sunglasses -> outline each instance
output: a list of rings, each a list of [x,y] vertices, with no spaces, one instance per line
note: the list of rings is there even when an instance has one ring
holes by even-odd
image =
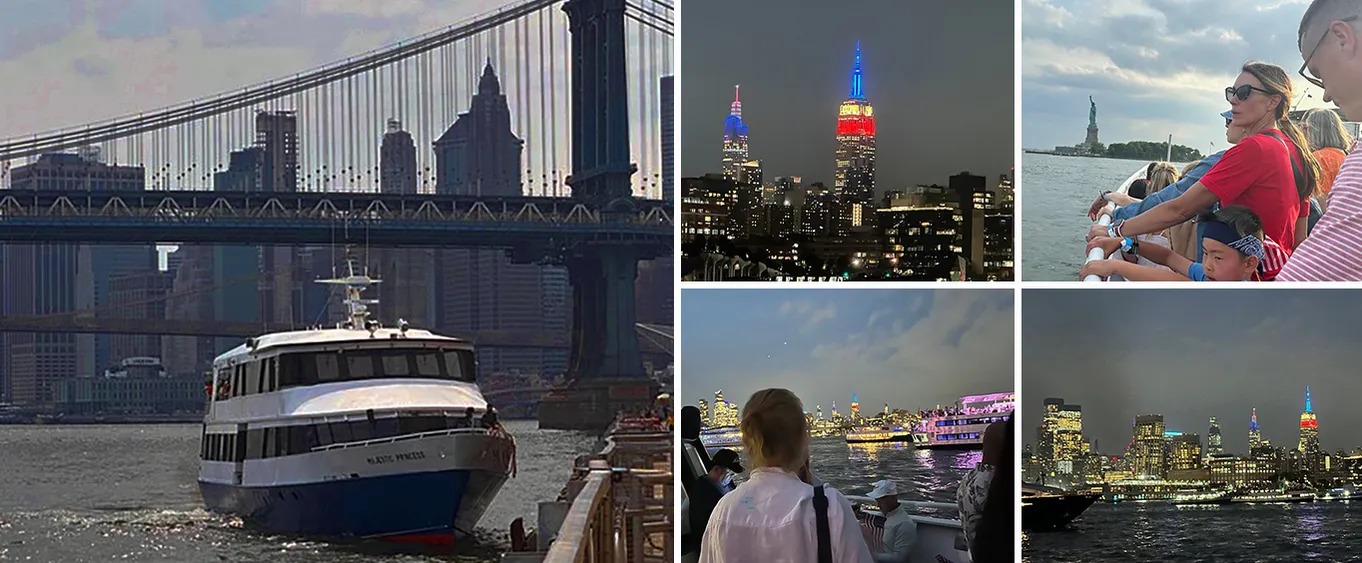
[[[1257,91],[1269,96],[1278,94],[1274,92],[1252,86],[1248,84],[1244,84],[1237,87],[1225,87],[1226,100],[1231,101],[1236,98],[1242,101],[1247,100],[1253,91]]]
[[[1309,73],[1308,65],[1314,55],[1322,45],[1324,41],[1329,35],[1327,26],[1314,47],[1306,57],[1298,72],[1304,78],[1309,82],[1322,89],[1324,88],[1324,84],[1321,79],[1315,77]],[[1359,16],[1350,16],[1333,21],[1342,22],[1350,22],[1356,20]],[[1333,22],[1329,22],[1331,27]]]

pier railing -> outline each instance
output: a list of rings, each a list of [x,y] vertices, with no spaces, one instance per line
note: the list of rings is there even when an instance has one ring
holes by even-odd
[[[532,552],[507,553],[502,562],[591,563],[668,563],[674,560],[673,529],[674,500],[671,461],[673,446],[672,433],[662,426],[619,425],[605,440],[605,447],[597,454],[579,457],[574,465],[573,475],[559,501],[541,503],[539,508],[538,549]]]

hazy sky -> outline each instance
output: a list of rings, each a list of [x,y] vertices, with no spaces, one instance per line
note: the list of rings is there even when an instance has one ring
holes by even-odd
[[[40,132],[153,110],[303,72],[475,18],[522,0],[4,0],[0,22],[0,94],[0,139]],[[539,156],[557,149],[553,164],[566,175],[569,166],[567,127],[558,126],[559,143],[545,151],[540,144],[553,134],[541,129],[539,94],[541,78],[551,73],[535,66],[526,79],[530,95],[519,96],[514,50],[516,26],[502,26],[505,63],[496,69],[509,100],[516,133],[526,141],[526,167],[542,175],[549,167]],[[408,89],[406,112],[384,108],[375,115],[365,105],[348,113],[374,131],[363,142],[376,144],[388,117],[398,116],[426,150],[417,154],[428,159],[429,143],[450,124],[437,122],[449,96],[459,111],[466,111],[471,97],[466,85],[448,95],[435,90],[436,121],[423,128],[414,88]],[[638,148],[646,143],[635,126],[630,133],[642,175],[660,172],[660,144],[646,152]],[[638,52],[662,53],[660,35],[652,32],[643,50],[634,40],[628,42],[630,81],[638,79]],[[454,64],[469,77],[478,76],[497,39],[485,32],[472,69],[458,56]],[[657,125],[657,95],[640,109],[636,95],[629,95],[631,121]],[[544,11],[556,19],[557,58],[566,61],[568,29],[561,6]],[[531,56],[538,65],[538,18],[527,19]],[[300,124],[304,167],[314,137]],[[567,98],[558,94],[558,122],[567,124]],[[557,90],[563,91],[568,75],[565,62],[557,67]],[[376,159],[376,146],[364,148],[366,157]],[[625,27],[632,31],[641,27],[629,20]],[[664,72],[650,67],[649,74],[660,76]],[[531,105],[517,107],[522,97]],[[216,158],[226,160],[225,147]]]
[[[1012,290],[886,290],[861,287],[850,289],[685,289],[682,294],[681,380],[685,404],[693,405],[700,399],[712,400],[715,389],[723,389],[726,399],[741,406],[754,391],[770,387],[785,387],[799,395],[810,413],[819,403],[828,414],[835,399],[840,412],[848,413],[853,392],[858,393],[862,409],[878,413],[886,402],[893,408],[917,409],[956,402],[961,395],[1012,391],[1014,367],[1014,311]]]
[[[888,0],[851,0],[832,2],[686,0],[682,14],[682,171],[685,177],[720,171],[723,127],[737,84],[742,86],[743,120],[750,126],[749,155],[762,160],[764,177],[802,175],[806,184],[818,181],[833,185],[835,132],[838,105],[848,97],[856,41],[861,40],[864,92],[875,110],[877,141],[877,189],[882,190],[923,183],[946,184],[949,176],[965,171],[993,178],[1011,169],[1014,151],[1014,6],[1010,0],[903,2]]]
[[[1295,448],[1306,385],[1310,386],[1322,446],[1331,451],[1362,446],[1362,410],[1357,409],[1355,398],[1362,394],[1362,377],[1358,377],[1357,324],[1362,315],[1362,292],[1325,290],[1218,290],[1026,290],[1023,295],[1023,440],[1033,444],[1046,397],[1059,397],[1082,406],[1085,439],[1098,439],[1102,454],[1120,454],[1130,439],[1134,417],[1140,414],[1164,414],[1167,429],[1198,433],[1206,446],[1209,416],[1217,416],[1226,451],[1246,454],[1250,410],[1256,406],[1262,435],[1275,445]]]
[[[1234,2],[1171,0],[1087,1],[1079,0],[1023,0],[1022,56],[1023,148],[1043,148],[1080,143],[1086,135],[1090,94],[1096,100],[1101,141],[1107,144],[1134,140],[1163,141],[1171,133],[1175,143],[1195,147],[1204,153],[1225,148],[1223,119],[1217,115],[1230,108],[1222,90],[1233,83],[1243,63],[1252,58],[1285,67],[1299,96],[1303,90],[1314,98],[1299,98],[1299,108],[1334,106],[1322,103],[1322,93],[1296,73],[1302,62],[1297,46],[1297,28],[1309,0],[1245,0]]]

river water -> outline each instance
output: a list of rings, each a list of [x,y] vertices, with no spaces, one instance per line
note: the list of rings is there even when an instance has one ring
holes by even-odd
[[[1148,161],[1056,156],[1042,154],[1024,153],[1022,160],[1022,202],[1021,241],[1022,281],[1078,281],[1078,273],[1085,258],[1085,233],[1091,224],[1086,215],[1090,205],[1102,191],[1114,189]],[[1180,171],[1184,164],[1175,162]]]
[[[268,535],[246,530],[227,518],[204,512],[197,484],[200,425],[0,426],[0,561],[65,562],[319,562],[497,561],[508,545],[506,529],[513,518],[525,517],[527,526],[534,525],[538,502],[556,498],[570,474],[573,458],[592,451],[598,439],[588,434],[537,429],[535,421],[507,421],[508,430],[518,439],[518,475],[504,486],[472,536],[449,553],[431,553],[420,548],[371,543],[334,544]]]
[[[914,449],[911,445],[900,443],[873,443],[849,444],[841,437],[814,438],[810,446],[813,471],[815,475],[844,494],[864,495],[872,489],[873,483],[881,479],[890,479],[897,484],[900,500],[955,503],[958,485],[964,473],[975,466],[981,458],[981,451]],[[746,470],[747,459],[744,451],[739,448],[731,448],[738,452]],[[943,515],[953,519],[958,517],[953,510]]]
[[[1085,563],[1130,561],[1243,562],[1251,561],[1262,563],[1312,561],[1333,562],[1362,560],[1362,524],[1362,502],[1322,502],[1298,504],[1240,504],[1179,507],[1164,503],[1133,503],[1111,504],[1099,502],[1088,509],[1064,531],[1023,533],[1023,561],[1038,563],[1062,562]]]

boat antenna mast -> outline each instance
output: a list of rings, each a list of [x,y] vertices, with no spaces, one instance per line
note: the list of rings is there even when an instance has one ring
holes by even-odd
[[[317,283],[344,286],[345,298],[343,302],[347,307],[347,316],[346,320],[338,324],[338,328],[368,330],[371,334],[379,328],[378,321],[369,319],[369,305],[378,305],[379,299],[362,299],[362,292],[370,286],[381,282],[381,280],[368,277],[367,270],[362,274],[357,272],[356,259],[347,246],[345,256],[348,276],[341,278],[316,280]]]

